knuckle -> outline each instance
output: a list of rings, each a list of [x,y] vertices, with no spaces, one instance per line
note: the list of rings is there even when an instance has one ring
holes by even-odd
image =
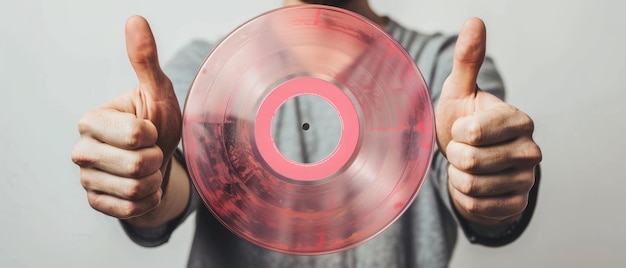
[[[148,196],[153,193],[157,192],[160,186],[160,181],[155,180],[160,178],[156,177],[154,179],[150,178],[146,178],[138,180],[134,180],[131,184],[126,190],[126,196],[131,200],[139,200],[144,198]]]
[[[532,150],[532,155],[533,155],[536,162],[536,164],[537,164],[542,161],[543,156],[542,153],[541,148],[535,143],[533,143]]]
[[[84,135],[90,131],[91,127],[90,119],[92,111],[91,113],[91,111],[86,113],[79,119],[77,126],[78,132],[82,135]]]
[[[541,150],[537,144],[535,143],[530,139],[526,141],[525,145],[521,151],[522,153],[522,158],[531,165],[535,165],[542,161],[542,154]]]
[[[460,149],[459,157],[460,156],[459,162],[460,164],[459,169],[466,171],[476,170],[479,166],[479,164],[478,157],[475,150],[469,147],[465,147],[465,148]]]
[[[513,203],[511,206],[512,211],[512,215],[515,215],[523,212],[526,208],[528,204],[528,195],[526,194],[523,194],[513,197]]]
[[[482,128],[481,126],[478,122],[472,121],[470,122],[469,122],[465,130],[465,133],[469,143],[472,144],[477,144],[481,142],[483,135]]]
[[[143,212],[143,208],[137,204],[133,202],[130,202],[120,208],[119,213],[119,217],[125,219],[132,218],[141,215]]]
[[[80,182],[83,187],[83,188],[87,189],[91,189],[92,184],[91,177],[89,177],[87,173],[81,170],[79,177]]]
[[[531,190],[535,183],[535,174],[534,169],[531,169],[527,172],[523,172],[522,175],[523,176],[520,180],[520,184],[519,189],[521,189],[520,193],[521,192],[523,193],[527,193]]]
[[[88,202],[90,206],[94,209],[103,213],[108,214],[106,210],[105,203],[103,199],[102,200],[102,195],[96,193],[92,191],[88,191]]]
[[[159,205],[160,205],[161,200],[162,196],[162,192],[163,191],[159,190],[153,194],[153,198],[151,198],[149,204],[149,209],[155,208]]]
[[[96,198],[91,194],[88,193],[87,199],[88,203],[92,208],[97,210],[98,205],[97,202]]]
[[[148,174],[150,174],[158,170],[163,160],[163,153],[158,147],[154,146],[153,148],[146,149],[137,151],[130,154],[127,163],[128,167],[127,168],[130,176],[136,178],[140,178]]]
[[[71,159],[73,163],[80,166],[85,162],[85,158],[82,152],[81,152],[76,148],[72,151],[71,155]]]
[[[522,119],[523,117],[522,123],[525,128],[529,133],[533,133],[534,132],[535,126],[534,122],[530,116],[524,113],[522,113],[523,115]]]
[[[468,179],[467,188],[467,195],[474,196],[475,196],[481,193],[481,191],[479,187],[478,186],[477,181],[473,176]]]
[[[476,187],[476,181],[473,177],[473,176],[469,175],[465,174],[467,175],[461,176],[458,178],[459,186],[459,191],[460,191],[465,194],[470,196],[475,195],[477,191]]]
[[[463,205],[465,209],[468,213],[473,214],[475,215],[480,214],[481,210],[480,202],[477,199],[473,198],[468,198]]]
[[[130,148],[136,148],[140,147],[144,138],[144,135],[143,130],[141,126],[138,122],[134,122],[136,123],[131,124],[130,129],[125,141],[125,146],[129,147]]]
[[[140,153],[133,153],[129,158],[127,162],[128,168],[128,173],[129,173],[131,177],[138,178],[142,177],[143,175],[147,173],[147,171],[150,167],[149,166],[149,162],[150,162],[144,154]]]
[[[532,136],[533,133],[535,129],[535,124],[531,117],[527,114],[519,110],[516,110],[514,119],[515,125],[514,123],[515,128],[513,129],[519,130],[522,135],[528,136]]]
[[[130,186],[126,188],[126,196],[131,200],[136,200],[140,199],[145,196],[146,196],[146,188],[141,181],[135,180],[134,179]]]
[[[72,151],[71,156],[71,158],[72,162],[81,167],[84,167],[89,166],[93,164],[93,160],[87,155],[86,151],[82,149],[82,145],[81,147],[79,142]]]

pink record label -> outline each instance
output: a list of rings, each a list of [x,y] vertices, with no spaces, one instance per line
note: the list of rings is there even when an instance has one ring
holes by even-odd
[[[266,97],[260,106],[254,126],[254,134],[259,152],[268,165],[280,174],[293,180],[311,181],[325,178],[339,171],[348,161],[354,153],[358,140],[360,127],[357,112],[348,96],[337,86],[329,82],[316,78],[303,77],[290,80],[280,85]],[[293,161],[283,156],[275,145],[272,134],[272,121],[281,105],[290,99],[303,95],[312,95],[323,98],[330,103],[338,114],[341,122],[341,135],[337,147],[328,157],[319,162],[308,164]]]

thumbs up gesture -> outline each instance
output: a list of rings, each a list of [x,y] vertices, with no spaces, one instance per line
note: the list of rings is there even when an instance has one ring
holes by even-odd
[[[140,83],[136,89],[118,97],[107,103],[88,112],[81,118],[78,127],[81,136],[72,153],[72,159],[80,168],[80,182],[86,190],[89,203],[94,209],[118,218],[127,219],[143,215],[160,205],[163,189],[161,189],[164,176],[168,171],[170,158],[181,137],[181,111],[170,81],[162,71],[159,65],[155,41],[148,23],[141,16],[128,19],[126,26],[126,42],[129,59]]]
[[[448,170],[448,180],[449,192],[454,206],[461,216],[472,222],[488,226],[507,224],[518,218],[527,206],[529,193],[535,182],[535,168],[541,160],[542,156],[539,148],[532,138],[534,127],[532,119],[524,113],[494,96],[481,90],[476,83],[479,70],[485,57],[486,37],[485,25],[480,19],[472,18],[465,23],[459,35],[455,49],[453,69],[449,77],[445,81],[436,110],[437,140],[439,147],[450,163]]]

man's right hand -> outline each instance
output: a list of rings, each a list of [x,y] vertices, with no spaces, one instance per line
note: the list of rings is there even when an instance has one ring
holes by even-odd
[[[181,137],[181,111],[170,80],[160,68],[155,41],[147,21],[143,17],[133,16],[126,22],[126,44],[129,58],[140,85],[134,90],[120,96],[107,103],[84,114],[78,125],[80,138],[72,153],[72,159],[80,168],[80,180],[87,193],[89,204],[96,210],[120,219],[132,219],[146,214],[160,205],[163,191],[162,187],[163,177],[168,171],[170,158]]]

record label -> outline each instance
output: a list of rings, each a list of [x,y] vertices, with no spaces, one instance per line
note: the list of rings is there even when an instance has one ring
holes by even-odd
[[[359,138],[359,122],[356,110],[353,103],[343,91],[333,84],[318,78],[302,77],[290,80],[280,85],[271,92],[262,103],[257,114],[254,127],[254,136],[258,150],[262,159],[266,161],[269,167],[281,175],[294,180],[308,181],[322,179],[338,172],[344,167],[355,151]],[[287,158],[279,151],[273,138],[271,126],[280,107],[288,100],[302,95],[309,95],[321,98],[331,104],[333,111],[337,112],[341,125],[338,134],[340,138],[335,150],[326,158],[318,162],[309,164],[297,162]],[[314,143],[307,148],[315,147]],[[310,130],[302,129],[303,133]],[[305,122],[302,124],[308,124],[310,128],[310,123]]]

